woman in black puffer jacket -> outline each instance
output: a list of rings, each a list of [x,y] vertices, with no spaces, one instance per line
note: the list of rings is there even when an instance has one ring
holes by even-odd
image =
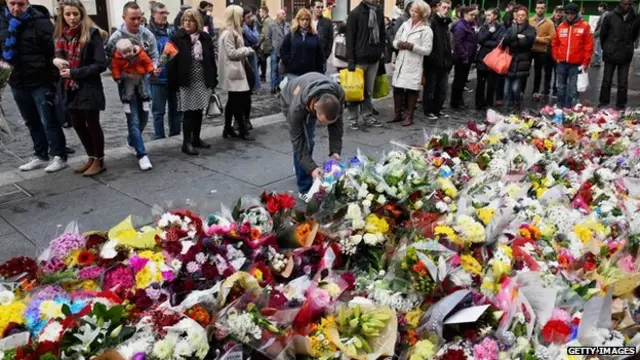
[[[532,58],[531,49],[535,41],[536,35],[536,29],[529,24],[527,9],[523,7],[514,10],[515,23],[508,29],[502,45],[508,47],[513,58],[505,81],[504,94],[505,107],[512,106],[517,109],[520,105],[521,90],[520,85],[524,78],[528,77],[531,66]]]
[[[475,102],[476,109],[483,110],[494,105],[494,97],[497,80],[499,75],[485,65],[483,60],[489,53],[497,47],[502,39],[505,35],[505,29],[503,24],[499,21],[500,14],[498,9],[494,8],[486,11],[486,21],[482,26],[477,34],[476,39],[480,47],[478,51],[476,59],[477,79]]]

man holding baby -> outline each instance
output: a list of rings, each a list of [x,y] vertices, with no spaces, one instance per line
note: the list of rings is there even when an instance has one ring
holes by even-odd
[[[127,120],[128,134],[127,144],[135,150],[139,166],[142,171],[152,170],[152,165],[146,153],[142,136],[143,131],[148,121],[150,107],[149,96],[149,77],[150,73],[157,75],[161,72],[157,67],[159,55],[155,38],[152,32],[142,25],[142,10],[137,3],[130,1],[123,6],[123,18],[124,22],[120,29],[114,32],[109,39],[106,47],[107,57],[111,60],[113,73],[114,59],[118,59],[115,63],[118,69],[114,78],[118,82],[120,94]],[[119,60],[127,57],[127,62],[133,65],[129,68],[118,67]],[[147,58],[151,61],[154,67],[148,66]],[[129,60],[141,61],[141,63],[135,63]]]

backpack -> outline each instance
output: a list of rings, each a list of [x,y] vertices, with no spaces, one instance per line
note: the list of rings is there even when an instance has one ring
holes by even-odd
[[[343,61],[348,61],[347,55],[346,40],[346,36],[342,34],[338,34],[335,38],[335,50],[334,57]]]

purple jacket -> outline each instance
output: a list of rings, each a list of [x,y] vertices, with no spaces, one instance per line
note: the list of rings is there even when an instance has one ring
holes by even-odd
[[[470,62],[474,61],[477,49],[476,34],[472,25],[461,18],[454,26],[452,30],[454,37],[455,49],[454,47],[453,57],[454,61]]]

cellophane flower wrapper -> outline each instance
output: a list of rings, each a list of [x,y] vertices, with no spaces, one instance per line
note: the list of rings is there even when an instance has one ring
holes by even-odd
[[[221,330],[232,338],[271,358],[276,358],[289,349],[293,335],[289,330],[300,308],[286,308],[280,310],[268,307],[269,295],[268,289],[261,292],[247,293],[237,299],[219,312],[217,316],[216,329]]]
[[[444,340],[442,336],[445,317],[464,299],[472,293],[468,290],[461,289],[454,292],[443,298],[429,308],[425,313],[420,321],[419,326],[416,332],[423,338],[433,335],[437,337],[440,341]]]
[[[383,357],[393,356],[398,332],[397,331],[398,326],[396,312],[387,307],[378,307],[366,302],[360,302],[356,303],[354,299],[347,306],[352,307],[358,305],[366,312],[385,314],[389,316],[389,320],[385,328],[381,331],[379,336],[369,341],[369,343],[373,351],[366,354],[359,354],[356,356],[350,355],[351,359],[364,360],[374,360]],[[348,354],[349,352],[337,327],[328,329],[329,339],[344,354]]]

